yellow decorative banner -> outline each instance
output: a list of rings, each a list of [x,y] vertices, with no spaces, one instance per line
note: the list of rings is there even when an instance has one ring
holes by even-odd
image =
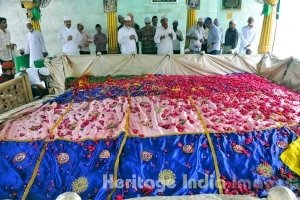
[[[300,138],[290,144],[288,148],[282,153],[280,157],[283,162],[284,163],[294,172],[298,174],[300,177]]]

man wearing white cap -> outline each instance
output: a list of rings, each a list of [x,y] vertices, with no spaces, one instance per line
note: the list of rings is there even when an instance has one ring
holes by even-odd
[[[151,25],[151,19],[150,17],[146,17],[145,20],[145,25],[140,31],[140,38],[139,38],[142,44],[142,54],[156,54],[156,50],[155,46],[154,37],[156,29],[152,26]]]
[[[204,22],[203,18],[199,18],[196,25],[190,28],[187,33],[186,36],[187,39],[189,39],[189,48],[191,53],[200,53],[202,44],[204,40],[204,33],[203,22]]]
[[[34,97],[42,97],[49,94],[48,87],[49,89],[49,84],[47,80],[50,74],[48,68],[44,67],[40,68],[30,68],[26,69],[26,71],[29,77],[31,85],[32,91]]]
[[[132,13],[129,13],[126,15],[130,16],[131,20],[131,27],[135,29],[137,36],[140,37],[140,26],[136,23],[135,22],[134,17]],[[139,54],[139,42],[136,42],[137,54]]]
[[[241,38],[240,53],[245,54],[243,53],[250,54],[256,49],[255,43],[256,35],[256,29],[254,26],[254,19],[253,17],[249,17],[247,23],[248,21],[248,25],[243,27],[241,33]]]
[[[124,25],[118,32],[118,43],[120,44],[121,54],[133,54],[137,53],[136,42],[138,41],[138,37],[136,31],[131,26],[131,19],[128,15],[124,17]]]
[[[28,20],[26,25],[29,31],[26,36],[26,41],[24,53],[27,54],[29,54],[30,67],[34,67],[34,61],[41,59],[42,59],[48,55],[45,45],[44,39],[42,33],[39,31],[34,30],[32,24],[31,20]]]
[[[229,23],[229,27],[226,31],[225,36],[225,41],[223,49],[223,54],[231,54],[235,53],[235,52],[237,45],[239,37],[238,30],[237,32],[236,25],[236,21],[232,19]]]
[[[166,16],[162,16],[161,18],[161,22],[162,26],[157,28],[156,31],[155,35],[154,40],[157,45],[157,54],[160,55],[168,55],[173,54],[173,44],[172,40],[174,40],[176,39],[176,35],[173,29],[169,27],[168,26],[168,19]]]
[[[77,29],[71,28],[71,20],[70,18],[65,16],[64,18],[64,22],[65,26],[59,33],[58,35],[58,39],[61,45],[62,45],[63,53],[63,54],[68,55],[79,55],[79,46],[82,40],[82,36],[81,35]]]

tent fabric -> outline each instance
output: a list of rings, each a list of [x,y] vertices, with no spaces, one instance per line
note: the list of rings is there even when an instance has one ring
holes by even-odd
[[[282,82],[282,84],[287,86],[288,87],[293,88],[299,91],[300,89],[300,60],[292,58],[291,57],[291,61],[289,67],[288,65],[288,70],[287,70]]]
[[[260,75],[276,83],[285,85],[295,90],[300,90],[300,61],[293,58],[280,59],[271,55],[255,55],[251,56],[231,55],[221,55],[217,56],[207,55],[187,54],[183,55],[157,56],[151,55],[111,55],[81,56],[64,56],[50,60],[45,60],[45,64],[49,68],[52,75],[52,86],[54,89],[53,94],[60,94],[65,91],[65,87],[64,83],[66,78],[71,77],[79,77],[85,75],[93,76],[120,75],[162,74],[171,75],[206,75],[217,74],[221,75],[233,73],[252,73]]]
[[[289,58],[287,58],[283,60],[277,59],[279,58],[266,56],[264,57],[263,57],[261,62],[259,66],[259,75],[263,76],[264,77],[277,83],[277,84],[281,84],[285,73],[287,69],[289,61]]]
[[[62,94],[65,90],[65,75],[64,68],[62,64],[62,57],[59,58],[56,58],[51,60],[51,62],[49,59],[45,59],[45,65],[49,70],[50,71],[51,85],[50,85],[53,90],[49,92],[52,94]]]

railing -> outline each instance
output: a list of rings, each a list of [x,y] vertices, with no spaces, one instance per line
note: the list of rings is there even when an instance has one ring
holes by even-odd
[[[33,98],[29,80],[27,75],[24,75],[9,81],[0,84],[0,114],[8,111],[12,109],[28,103],[34,100],[33,99]]]

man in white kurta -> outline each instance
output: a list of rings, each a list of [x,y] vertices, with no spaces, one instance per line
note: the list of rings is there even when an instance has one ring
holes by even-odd
[[[34,61],[41,59],[48,55],[45,45],[44,39],[41,32],[34,30],[31,22],[29,20],[27,23],[27,27],[29,31],[26,36],[25,54],[29,54],[30,55],[29,59],[30,63],[30,67],[34,67]]]
[[[256,51],[255,41],[256,35],[256,29],[254,26],[254,19],[253,17],[249,17],[247,23],[248,21],[248,25],[243,27],[241,33],[241,38],[240,53],[245,54],[247,50],[248,54],[251,54],[251,52]]]
[[[131,27],[131,17],[129,16],[125,16],[124,19],[124,26],[118,30],[118,42],[120,46],[121,52],[121,54],[133,54],[137,53],[136,44],[137,40],[138,42],[138,37],[136,32],[135,29]]]
[[[154,40],[157,45],[157,54],[160,55],[168,55],[173,54],[173,44],[172,40],[176,40],[176,35],[173,29],[169,27],[168,26],[168,18],[164,16],[161,17],[161,22],[162,26],[157,28],[156,31],[154,38]]]
[[[187,33],[186,36],[187,39],[189,39],[189,45],[190,53],[200,53],[202,47],[202,43],[203,43],[205,38],[204,37],[204,30],[203,26],[204,20],[203,18],[199,18],[196,25],[190,28]]]
[[[60,31],[58,35],[58,39],[60,43],[62,46],[63,51],[62,53],[66,55],[79,55],[79,46],[81,42],[82,38],[82,37],[78,30],[76,29],[71,27],[71,19],[68,17],[64,17],[64,21],[65,27]]]

